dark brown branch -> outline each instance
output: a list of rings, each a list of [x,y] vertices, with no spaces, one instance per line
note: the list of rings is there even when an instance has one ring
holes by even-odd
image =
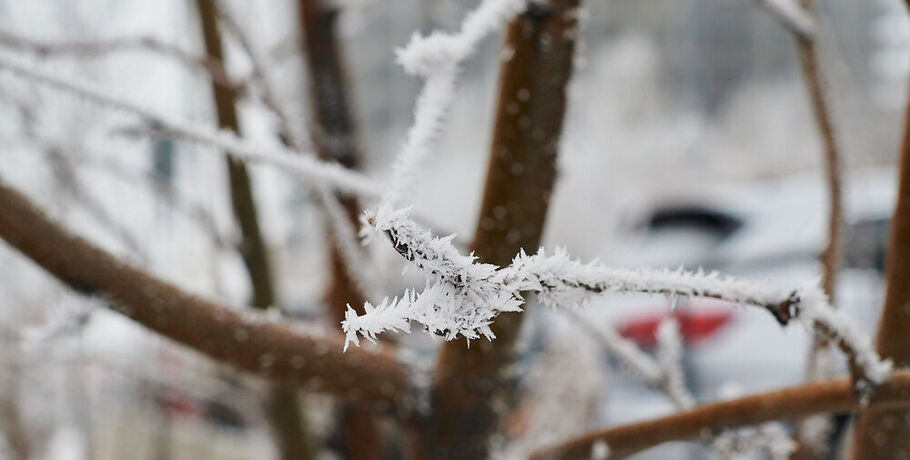
[[[894,361],[895,366],[910,366],[910,343],[907,339],[910,328],[910,311],[907,307],[910,302],[910,229],[910,102],[905,113],[898,168],[898,183],[897,200],[891,224],[887,259],[885,300],[878,327],[876,348],[879,354]],[[854,426],[852,459],[878,458],[898,458],[910,456],[910,410],[869,413],[865,411],[861,412]]]
[[[241,231],[242,241],[240,251],[252,283],[252,294],[251,305],[258,308],[267,308],[275,304],[274,283],[265,243],[262,236],[258,221],[256,205],[253,197],[251,180],[246,166],[241,162],[230,157],[226,157],[232,208],[235,219]],[[207,54],[210,59],[223,62],[223,53],[221,39],[217,26],[214,0],[197,0],[197,6]],[[217,118],[219,127],[239,133],[239,126],[234,97],[230,92],[217,85],[212,85]]]
[[[566,85],[571,74],[574,54],[577,0],[555,0],[548,5],[532,4],[531,8],[508,24],[504,47],[515,51],[501,66],[495,124],[485,188],[472,248],[482,262],[505,266],[521,248],[532,250],[539,245],[555,175],[556,156],[566,102]],[[487,454],[489,436],[497,428],[502,414],[496,408],[504,403],[505,378],[502,371],[512,357],[513,346],[519,330],[521,314],[502,314],[493,326],[496,342],[478,341],[469,348],[460,340],[444,343],[440,351],[431,394],[433,415],[424,447],[429,457],[439,459],[462,458],[484,458]]]
[[[21,194],[0,181],[0,237],[65,284],[82,294],[97,296],[111,303],[112,308],[157,333],[240,369],[299,386],[317,389],[344,397],[391,406],[412,392],[406,371],[397,363],[392,352],[381,348],[374,351],[353,349],[342,355],[343,339],[339,334],[308,335],[296,332],[286,325],[266,320],[264,314],[239,312],[193,295],[126,263],[79,237],[74,236],[49,219]]]
[[[829,197],[828,241],[821,257],[823,268],[822,288],[834,304],[834,289],[839,262],[842,222],[841,174],[840,155],[829,103],[826,99],[822,72],[816,41],[808,40],[796,34],[796,41],[802,73],[806,86],[813,115],[823,149],[824,168]],[[812,0],[800,0],[799,4],[809,15],[812,11]]]
[[[599,441],[605,442],[610,450],[610,458],[619,458],[665,442],[694,439],[706,431],[713,432],[734,427],[758,424],[769,421],[795,419],[815,414],[845,412],[856,408],[858,403],[854,396],[850,379],[841,378],[825,381],[808,383],[788,388],[700,406],[693,409],[646,421],[629,424],[586,434],[558,445],[539,450],[531,457],[536,460],[587,459],[591,457],[592,447]],[[893,407],[910,407],[910,371],[900,370],[894,372],[888,381],[882,384],[866,410],[873,411]]]
[[[358,169],[362,155],[350,100],[350,86],[345,68],[340,41],[337,36],[336,28],[339,12],[337,7],[325,0],[300,0],[298,4],[299,21],[305,47],[306,67],[309,82],[310,106],[315,121],[311,130],[317,153],[322,159],[335,161],[349,169]],[[340,408],[339,426],[342,433],[342,447],[345,458],[356,460],[379,460],[382,455],[382,444],[375,413],[356,404],[344,403]],[[325,297],[331,319],[338,325],[344,320],[345,305],[353,305],[360,309],[366,298],[349,274],[339,239],[345,236],[332,233],[332,224],[326,224],[326,229],[331,247],[329,258],[331,274]],[[328,200],[338,200],[352,226],[356,226],[361,208],[355,197],[327,196]]]
[[[274,308],[277,301],[274,278],[270,264],[268,250],[259,225],[257,207],[253,195],[251,178],[245,164],[231,157],[226,157],[232,212],[241,232],[242,239],[239,251],[245,263],[252,287],[251,306],[258,309]],[[293,460],[312,458],[313,449],[309,442],[296,391],[279,385],[272,385],[265,406],[282,459]],[[221,36],[217,24],[218,11],[214,0],[196,0],[208,60],[215,62],[224,62]],[[234,93],[213,81],[212,88],[219,128],[233,130],[236,134],[240,132]]]

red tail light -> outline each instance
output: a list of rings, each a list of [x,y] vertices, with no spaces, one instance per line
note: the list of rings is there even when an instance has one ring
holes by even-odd
[[[732,320],[732,314],[730,310],[721,310],[717,309],[696,311],[686,309],[638,316],[622,323],[618,326],[619,333],[624,337],[635,342],[641,346],[647,348],[654,347],[656,343],[656,333],[658,325],[666,318],[671,316],[675,317],[680,326],[680,333],[686,344],[698,344],[713,338],[725,326]]]

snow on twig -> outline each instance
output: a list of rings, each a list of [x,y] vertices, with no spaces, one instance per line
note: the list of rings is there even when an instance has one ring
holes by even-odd
[[[254,40],[241,26],[235,15],[221,2],[215,2],[218,17],[227,30],[234,36],[250,61],[252,68],[250,81],[251,85],[261,101],[277,118],[280,136],[296,150],[315,157],[310,137],[299,128],[305,124],[300,120],[296,119],[277,96],[267,60],[260,52]],[[343,269],[362,294],[369,299],[379,298],[379,290],[376,286],[373,263],[360,246],[355,227],[349,218],[338,196],[322,185],[317,184],[313,189],[318,202],[325,212],[335,246],[343,260]]]
[[[385,200],[395,204],[409,190],[420,162],[430,153],[433,141],[440,129],[454,97],[455,84],[461,63],[473,53],[481,40],[496,30],[504,23],[524,10],[528,0],[484,0],[478,7],[467,15],[457,33],[434,32],[426,36],[414,34],[407,46],[396,51],[398,61],[409,74],[418,75],[426,80],[417,100],[414,111],[414,120],[409,130],[404,144],[393,164],[390,186]]]
[[[663,371],[664,378],[663,382],[667,396],[681,409],[688,409],[695,406],[695,399],[691,392],[686,386],[684,373],[682,365],[683,351],[683,344],[679,329],[679,325],[675,318],[671,316],[664,319],[658,327],[656,335],[658,348],[657,353],[658,362]]]
[[[530,256],[522,251],[515,258],[510,266],[503,269],[503,277],[506,283],[517,285],[519,290],[537,292],[541,301],[550,306],[581,306],[594,295],[603,292],[633,292],[673,296],[717,298],[740,304],[761,306],[771,312],[778,321],[785,325],[796,313],[797,301],[788,296],[785,291],[754,282],[721,275],[715,272],[656,269],[627,269],[607,267],[596,261],[586,264],[571,258],[563,249],[558,249],[550,256],[542,250]]]
[[[694,398],[685,385],[681,365],[682,345],[675,319],[671,318],[661,323],[658,333],[658,359],[653,358],[639,348],[634,342],[621,336],[611,324],[596,327],[573,310],[564,310],[575,325],[597,341],[605,352],[638,377],[647,385],[663,393],[679,409],[687,409],[695,406]]]
[[[812,330],[820,331],[837,344],[852,364],[852,373],[861,393],[870,391],[887,378],[891,364],[881,359],[874,351],[868,338],[863,336],[828,304],[828,300],[815,281],[790,292],[754,282],[702,271],[607,268],[596,261],[585,264],[573,259],[562,249],[548,256],[543,249],[530,256],[521,251],[506,268],[478,262],[473,255],[463,256],[451,243],[453,236],[437,238],[409,218],[407,209],[393,211],[387,202],[366,219],[370,229],[388,236],[394,248],[428,277],[427,289],[421,294],[412,293],[383,306],[384,320],[394,319],[390,325],[419,320],[431,332],[442,335],[448,340],[461,336],[494,338],[488,326],[500,312],[521,310],[525,293],[535,293],[546,304],[552,307],[572,308],[584,305],[591,296],[604,292],[657,294],[671,296],[711,297],[743,305],[754,305],[766,309],[784,326],[797,317]],[[361,324],[370,325],[363,332],[382,332],[381,319],[357,317],[353,315],[342,324],[350,342],[355,340]],[[640,365],[644,375],[654,373]]]
[[[313,183],[321,183],[344,192],[351,193],[368,198],[377,198],[380,194],[380,187],[373,179],[332,162],[321,161],[311,154],[303,154],[280,146],[260,147],[238,137],[230,131],[213,129],[204,125],[183,121],[176,121],[134,103],[108,95],[103,91],[86,84],[66,81],[44,71],[17,63],[6,57],[0,57],[0,70],[21,79],[61,91],[94,103],[102,107],[130,114],[137,117],[147,124],[152,131],[171,135],[226,151],[232,156],[243,161],[268,163],[281,167],[298,175]]]
[[[357,235],[357,230],[348,215],[347,211],[337,197],[325,187],[318,187],[317,193],[319,202],[321,203],[332,231],[331,237],[334,241],[339,254],[343,260],[345,272],[351,279],[359,291],[368,299],[374,299],[379,298],[380,288],[376,286],[375,279],[378,270],[366,254]]]
[[[659,389],[663,378],[663,372],[658,363],[642,350],[633,342],[621,336],[612,325],[608,323],[603,327],[596,327],[587,320],[572,310],[565,310],[573,323],[594,338],[608,354],[650,386]]]
[[[886,380],[892,369],[892,362],[886,359],[882,359],[875,351],[870,340],[857,330],[850,321],[831,307],[827,300],[827,296],[819,289],[816,283],[803,289],[801,302],[803,306],[799,319],[808,328],[817,332],[837,345],[847,358],[856,393],[864,400],[868,400],[875,388]]]
[[[498,267],[491,264],[477,263],[474,255],[464,256],[451,244],[454,235],[441,238],[434,237],[407,217],[407,210],[390,211],[387,206],[382,206],[377,214],[368,217],[368,223],[376,230],[387,234],[396,250],[429,277],[427,286],[420,294],[409,290],[401,299],[385,300],[379,306],[366,305],[366,313],[358,318],[350,307],[342,324],[348,342],[357,342],[357,333],[371,337],[385,329],[399,329],[402,322],[421,322],[428,330],[449,340],[459,337],[475,339],[481,336],[491,340],[495,337],[489,327],[496,315],[504,311],[519,311],[523,300],[516,291],[505,289],[496,277]]]
[[[77,40],[55,41],[38,39],[18,34],[8,30],[0,30],[0,47],[27,53],[31,53],[43,57],[68,56],[80,58],[85,57],[104,56],[116,52],[138,50],[157,54],[174,60],[193,69],[203,70],[219,83],[231,88],[237,88],[241,86],[238,82],[233,82],[227,75],[221,63],[191,53],[174,44],[168,43],[151,36],[130,36],[103,38],[88,40]]]

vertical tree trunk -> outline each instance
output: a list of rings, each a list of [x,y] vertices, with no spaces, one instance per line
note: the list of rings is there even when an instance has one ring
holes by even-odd
[[[240,228],[242,237],[240,249],[252,286],[251,304],[254,308],[267,309],[275,305],[276,295],[266,246],[261,233],[249,174],[244,163],[226,156],[232,208],[235,220]],[[312,454],[299,405],[296,390],[275,384],[271,388],[265,407],[282,458],[286,460],[311,458]],[[218,62],[223,62],[223,47],[217,25],[217,10],[213,0],[196,0],[207,57]],[[212,85],[218,123],[220,127],[240,133],[234,96],[229,89],[217,84],[213,80]]]
[[[299,0],[299,19],[305,47],[309,82],[311,111],[315,120],[310,129],[318,154],[324,159],[333,160],[348,168],[357,169],[360,163],[361,152],[359,137],[350,104],[350,87],[336,30],[338,8],[324,0]],[[373,411],[341,401],[339,426],[341,433],[341,447],[346,458],[357,460],[377,460],[381,458],[382,446]],[[340,253],[339,244],[331,233],[331,226],[327,226],[327,233],[330,237],[330,282],[325,295],[331,319],[339,324],[343,319],[347,304],[362,308],[365,298],[348,275],[344,260]],[[339,198],[352,224],[357,226],[360,207],[355,197],[347,196]]]
[[[555,0],[546,5],[535,3],[508,25],[504,43],[495,123],[485,188],[472,248],[481,262],[507,265],[521,248],[535,253],[540,242],[556,172],[556,159],[566,102],[566,86],[571,74],[574,54],[578,0]],[[496,342],[477,340],[468,348],[463,340],[444,343],[439,353],[432,390],[432,418],[425,444],[429,457],[436,459],[484,458],[488,455],[490,436],[497,429],[507,405],[504,396],[507,384],[503,370],[512,358],[513,346],[521,325],[521,314],[503,313],[493,324]]]
[[[892,359],[896,368],[910,366],[910,103],[905,118],[900,150],[897,200],[891,224],[886,274],[886,290],[883,310],[879,322],[876,344],[877,352],[884,357]],[[885,410],[867,411],[861,410],[857,416],[854,428],[852,459],[903,459],[910,458],[910,410]]]

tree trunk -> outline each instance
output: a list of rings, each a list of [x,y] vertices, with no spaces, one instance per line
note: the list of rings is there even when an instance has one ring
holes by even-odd
[[[566,102],[566,86],[571,74],[574,54],[577,0],[557,0],[547,5],[532,3],[528,10],[512,21],[507,27],[500,76],[496,116],[485,188],[472,248],[480,261],[500,265],[508,264],[521,248],[534,253],[539,245],[556,172],[556,159]],[[498,317],[492,328],[496,336],[495,342],[477,340],[468,348],[463,340],[444,343],[439,353],[431,395],[432,413],[429,434],[425,436],[425,449],[433,459],[484,458],[488,455],[490,436],[498,427],[507,404],[504,397],[507,384],[504,368],[511,360],[515,340],[520,330],[522,314],[504,313]]]
[[[240,249],[252,286],[251,306],[260,309],[271,308],[276,302],[275,285],[270,266],[267,249],[260,230],[250,177],[245,164],[233,158],[226,157],[229,179],[231,203],[234,217],[241,231],[242,239]],[[311,458],[312,454],[299,405],[296,390],[274,384],[265,404],[265,411],[271,423],[281,456],[284,460]],[[208,58],[223,63],[223,52],[220,34],[217,25],[217,8],[213,0],[197,0],[198,13]],[[219,127],[239,133],[239,129],[234,94],[227,88],[213,81],[212,86]]]
[[[905,118],[900,150],[897,200],[890,228],[890,239],[887,258],[885,302],[879,322],[876,344],[877,351],[881,356],[892,359],[896,368],[910,366],[910,289],[910,103]],[[910,458],[910,410],[887,410],[865,411],[861,410],[857,415],[854,427],[852,459],[871,459],[884,458],[905,459]]]
[[[305,47],[310,94],[310,106],[315,120],[310,129],[319,157],[328,160],[333,160],[348,168],[355,169],[359,167],[361,155],[359,139],[350,104],[350,87],[345,69],[341,47],[335,31],[339,9],[323,0],[299,0],[299,19]],[[374,413],[370,410],[362,408],[348,402],[340,401],[339,427],[341,434],[341,448],[345,457],[355,460],[377,460],[381,458],[382,446]],[[356,308],[362,308],[365,298],[348,274],[338,243],[331,234],[331,225],[326,225],[326,233],[330,235],[330,280],[325,296],[331,319],[338,324],[344,319],[345,306],[349,304]],[[355,197],[347,196],[339,199],[353,226],[357,226],[360,207]]]

